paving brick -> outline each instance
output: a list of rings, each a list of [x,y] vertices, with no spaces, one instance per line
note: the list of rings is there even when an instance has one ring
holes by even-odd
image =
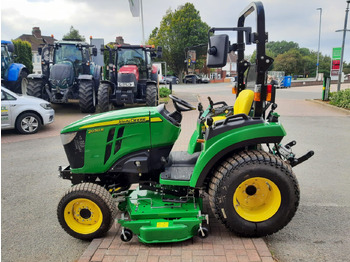
[[[149,251],[149,256],[170,256],[171,252],[171,249],[153,249]]]
[[[158,262],[159,260],[159,256],[148,256],[147,261],[148,262]]]
[[[116,256],[114,260],[112,261],[115,262],[136,262],[137,256]]]
[[[242,256],[238,255],[237,257],[239,262],[249,262],[249,260],[248,256]]]
[[[188,250],[182,250],[182,256],[181,254],[182,260],[187,260],[185,259],[189,260],[192,259],[192,251]]]
[[[227,260],[226,261],[226,256],[204,256],[204,262],[226,262]]]
[[[93,256],[92,255],[91,262],[98,262],[102,261],[104,256],[107,251],[107,249],[99,249],[101,248],[97,249]]]
[[[268,257],[261,257],[261,261],[264,262],[274,262],[274,259],[270,256]]]
[[[117,256],[104,256],[103,260],[101,261],[104,262],[113,262],[116,257]]]

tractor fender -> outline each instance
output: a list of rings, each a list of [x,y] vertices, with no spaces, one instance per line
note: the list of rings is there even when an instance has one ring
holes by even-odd
[[[14,63],[10,65],[8,71],[8,81],[17,81],[22,69],[25,68],[26,70],[26,67],[22,64],[16,63]]]
[[[238,150],[243,149],[248,146],[253,146],[258,144],[271,143],[279,143],[286,134],[283,126],[278,123],[264,123],[260,124],[238,128],[228,132],[226,132],[210,139],[204,143],[204,148],[197,161],[190,180],[190,187],[202,187],[206,179],[211,173],[212,168],[225,157]]]
[[[100,80],[100,84],[104,83],[110,85],[114,93],[115,88],[116,90],[116,85],[112,82],[108,80]]]
[[[93,80],[93,76],[91,75],[85,74],[80,75],[78,76],[78,80]]]
[[[26,77],[29,79],[44,79],[45,77],[45,75],[41,74],[30,74]]]
[[[93,78],[95,85],[95,86],[97,90],[101,79],[101,77],[102,69],[100,65],[94,65],[93,71],[92,76],[93,74]]]

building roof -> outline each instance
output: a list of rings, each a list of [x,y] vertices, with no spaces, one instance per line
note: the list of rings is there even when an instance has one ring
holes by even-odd
[[[23,34],[17,38],[16,39],[16,40],[20,39],[24,41],[27,41],[32,44],[31,45],[32,51],[37,51],[38,49],[38,47],[45,45],[45,41],[44,43],[43,38],[48,44],[52,44],[57,40],[51,36],[43,36],[42,37],[41,32],[39,27],[33,27],[33,30],[31,35],[29,34]]]

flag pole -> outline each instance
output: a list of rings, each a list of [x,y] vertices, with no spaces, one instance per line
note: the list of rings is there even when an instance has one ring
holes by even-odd
[[[144,28],[143,11],[143,5],[142,0],[140,0],[141,4],[141,16],[142,30],[142,44],[145,44]]]

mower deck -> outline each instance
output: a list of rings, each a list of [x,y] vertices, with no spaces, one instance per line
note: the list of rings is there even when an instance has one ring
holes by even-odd
[[[191,196],[183,197],[177,197],[170,195],[147,190],[141,190],[138,188],[130,192],[125,201],[119,205],[120,209],[127,211],[128,219],[124,214],[118,221],[122,226],[129,229],[138,236],[141,242],[148,243],[176,242],[185,240],[191,238],[198,233],[201,228],[201,222],[207,218],[201,214],[202,203],[202,199]]]

